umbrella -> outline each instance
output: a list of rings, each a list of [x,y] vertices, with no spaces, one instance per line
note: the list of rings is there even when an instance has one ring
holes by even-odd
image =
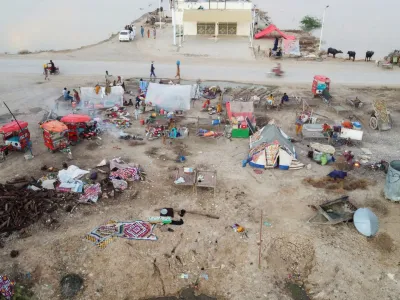
[[[353,218],[354,224],[356,228],[361,234],[366,236],[369,237],[373,236],[378,232],[379,226],[379,222],[378,218],[370,209],[366,208],[359,208],[355,213]]]
[[[91,119],[91,117],[87,115],[70,114],[61,118],[61,122],[68,123],[85,123],[90,121]]]

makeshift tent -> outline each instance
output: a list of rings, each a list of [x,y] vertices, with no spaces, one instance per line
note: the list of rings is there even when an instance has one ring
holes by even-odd
[[[304,165],[296,160],[296,153],[295,148],[289,139],[289,138],[281,129],[274,125],[267,125],[250,137],[250,141],[249,162],[250,166],[258,168],[271,168],[278,167],[283,170],[294,169],[299,169],[304,167]]]
[[[81,99],[85,105],[92,105],[96,108],[108,108],[112,107],[116,105],[123,106],[123,101],[124,89],[120,86],[115,86],[110,88],[111,92],[106,95],[105,88],[106,87],[102,87],[97,94],[95,87],[80,87],[81,95]]]
[[[270,25],[261,31],[256,34],[255,35],[255,39],[259,39],[263,37],[270,35],[275,32],[279,34],[282,38],[290,40],[294,40],[297,38],[294,36],[287,35],[278,29],[275,25],[272,24]]]
[[[301,55],[300,50],[299,40],[296,40],[286,39],[284,40],[283,41],[283,53],[286,55],[299,56]]]
[[[248,102],[235,101],[231,102],[226,102],[226,109],[228,117],[232,126],[232,136],[233,138],[237,137],[246,138],[248,137],[250,132],[249,129],[254,130],[256,123],[254,115],[254,107],[253,102]]]
[[[161,108],[167,111],[183,110],[185,111],[190,110],[191,97],[192,91],[192,85],[173,85],[165,84],[149,83],[146,96],[145,103],[160,108]]]

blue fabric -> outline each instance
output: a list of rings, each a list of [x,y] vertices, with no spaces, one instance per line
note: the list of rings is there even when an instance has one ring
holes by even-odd
[[[334,179],[343,179],[347,176],[347,172],[336,170],[333,171],[328,174],[328,176]]]

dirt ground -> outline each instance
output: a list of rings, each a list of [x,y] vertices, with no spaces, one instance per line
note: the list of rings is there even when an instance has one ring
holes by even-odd
[[[84,278],[84,287],[75,299],[140,299],[176,295],[181,289],[196,283],[199,292],[219,299],[303,299],[287,285],[293,282],[303,287],[311,299],[398,299],[399,253],[400,235],[398,231],[399,206],[384,199],[382,193],[385,177],[384,173],[359,170],[350,172],[355,176],[376,182],[365,190],[355,190],[346,193],[357,206],[370,208],[379,216],[380,228],[377,237],[368,239],[359,234],[352,223],[329,226],[312,226],[306,222],[315,212],[309,207],[340,196],[345,192],[320,189],[302,183],[306,177],[323,177],[332,170],[334,166],[321,166],[307,159],[308,141],[302,140],[295,144],[301,162],[312,167],[296,171],[267,170],[258,175],[248,166],[243,168],[241,162],[247,155],[248,139],[202,138],[195,136],[195,119],[200,116],[205,127],[211,125],[211,116],[200,111],[201,104],[199,100],[182,121],[191,130],[188,138],[163,145],[161,140],[148,141],[143,145],[131,146],[129,142],[117,139],[115,133],[106,133],[100,146],[92,141],[84,141],[73,148],[73,160],[67,162],[85,169],[91,169],[104,158],[121,157],[128,161],[140,164],[147,173],[146,181],[133,183],[130,188],[115,199],[100,199],[97,204],[80,206],[71,213],[56,211],[57,225],[49,228],[40,221],[23,233],[15,233],[3,240],[4,245],[0,252],[0,274],[8,274],[32,289],[35,299],[61,299],[59,281],[66,273],[77,273]],[[17,175],[40,177],[44,172],[39,169],[43,165],[59,167],[68,158],[62,153],[49,154],[45,148],[37,125],[46,109],[50,109],[64,85],[74,87],[94,85],[101,78],[55,78],[51,85],[38,81],[35,76],[24,76],[0,87],[4,99],[13,92],[12,106],[19,118],[30,122],[35,159],[25,162],[22,154],[12,153],[2,165],[0,181],[3,182]],[[336,86],[332,91],[335,102],[349,108],[349,112],[338,115],[323,103],[314,101],[313,111],[322,116],[320,120],[342,120],[352,115],[362,122],[364,129],[364,143],[351,149],[358,155],[361,147],[371,149],[374,160],[397,159],[399,138],[397,120],[400,114],[399,91],[386,89],[354,89]],[[218,215],[219,220],[191,214],[183,216],[183,226],[171,226],[173,233],[156,227],[157,241],[130,241],[118,239],[102,250],[82,238],[97,226],[111,219],[122,220],[144,220],[159,213],[153,210],[162,207],[170,207]],[[182,152],[187,157],[186,166],[217,170],[217,188],[215,198],[212,190],[199,188],[195,195],[191,188],[174,186],[174,169],[183,165],[175,161]],[[394,122],[394,129],[386,132],[373,131],[367,127],[371,102],[375,97],[386,97]],[[293,136],[295,115],[301,108],[292,101],[280,110],[268,110],[263,106],[257,106],[256,114],[260,121],[272,118],[288,134]],[[265,87],[279,98],[284,93],[311,98],[309,88],[295,85],[283,88]],[[356,94],[366,104],[361,110],[352,110],[344,103],[345,98]],[[128,133],[144,135],[144,128],[135,120]],[[262,225],[261,264],[259,268],[260,217],[273,226]],[[231,227],[236,222],[247,229],[247,237],[233,231]],[[1,124],[10,119],[3,106],[0,117]],[[66,113],[71,109],[63,102],[58,109],[60,114]],[[11,250],[18,250],[21,254],[15,258],[10,257]],[[20,97],[14,95],[19,86],[21,93]],[[187,274],[189,279],[182,279],[180,274]],[[217,83],[228,87],[230,83]]]

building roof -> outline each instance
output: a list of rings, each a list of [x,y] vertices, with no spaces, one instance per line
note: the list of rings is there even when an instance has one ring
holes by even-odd
[[[255,39],[259,39],[265,36],[267,36],[274,32],[276,32],[285,39],[291,40],[295,40],[297,38],[294,36],[287,35],[278,29],[275,25],[272,24],[270,25],[255,35]]]
[[[252,17],[251,10],[245,10],[238,9],[232,10],[217,10],[211,9],[213,10],[184,10],[183,19],[184,22],[199,22],[208,23],[225,22],[229,23],[230,22],[234,23],[247,22],[252,22]]]

